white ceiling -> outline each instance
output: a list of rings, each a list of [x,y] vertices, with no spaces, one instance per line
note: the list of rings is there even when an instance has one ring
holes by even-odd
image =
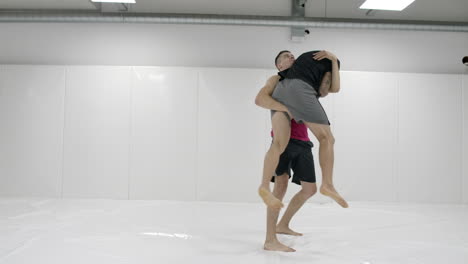
[[[468,22],[468,0],[416,0],[406,9],[401,12],[391,11],[376,11],[373,16],[366,16],[366,10],[360,10],[359,7],[365,0],[308,0],[306,6],[306,17],[317,17],[359,19],[377,19],[410,20],[442,21],[453,22]],[[136,0],[137,3],[130,7],[130,12],[173,13],[247,15],[276,16],[286,16],[290,15],[291,9],[291,0]],[[94,10],[96,7],[87,0],[0,0],[0,9],[73,9]]]

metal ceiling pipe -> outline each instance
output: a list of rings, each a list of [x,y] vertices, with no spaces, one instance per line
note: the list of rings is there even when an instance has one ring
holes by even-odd
[[[342,19],[306,18],[300,19],[288,16],[256,16],[234,15],[211,15],[189,14],[159,14],[137,13],[105,13],[89,11],[85,12],[81,11],[59,10],[46,11],[42,10],[0,10],[0,22],[21,23],[41,22],[60,23],[137,23],[160,24],[192,24],[215,25],[232,25],[282,27],[330,28],[347,29],[401,30],[422,31],[468,32],[468,23],[424,21],[371,20],[365,19]]]

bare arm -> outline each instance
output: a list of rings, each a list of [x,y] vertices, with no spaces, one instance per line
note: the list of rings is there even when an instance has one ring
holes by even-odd
[[[279,82],[280,76],[276,75],[271,77],[267,80],[267,81],[264,87],[260,90],[255,99],[255,104],[258,106],[268,109],[280,111],[284,112],[288,112],[288,109],[284,105],[277,101],[271,96],[278,82]]]
[[[320,97],[324,97],[327,96],[330,90],[331,84],[331,72],[326,72],[323,77],[322,80],[321,84],[319,89]]]
[[[326,59],[324,58],[329,59],[332,63],[331,80],[331,84],[328,92],[332,93],[336,93],[340,91],[340,77],[337,57],[332,53],[328,51],[319,51],[321,52],[314,53],[314,59],[319,60]]]
[[[331,86],[329,92],[334,93],[338,93],[340,90],[340,76],[337,59],[336,57],[335,57],[331,59],[332,63],[331,83]]]

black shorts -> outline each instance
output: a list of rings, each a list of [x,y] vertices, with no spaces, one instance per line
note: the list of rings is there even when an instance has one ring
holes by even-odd
[[[275,176],[280,176],[287,173],[291,179],[291,169],[293,173],[292,182],[300,185],[301,181],[315,183],[316,181],[314,161],[311,148],[312,150],[313,144],[309,141],[304,141],[291,138],[284,152],[281,154],[279,162],[275,172],[276,175],[272,177],[271,182],[274,182]]]

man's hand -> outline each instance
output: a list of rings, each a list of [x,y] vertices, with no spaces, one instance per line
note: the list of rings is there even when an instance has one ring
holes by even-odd
[[[281,103],[272,98],[272,95],[277,84],[279,82],[280,76],[276,75],[274,75],[267,80],[267,82],[264,87],[260,90],[255,99],[255,104],[259,106],[264,108],[279,111],[286,112],[288,111],[286,107]]]
[[[323,50],[313,54],[313,59],[321,61],[320,60],[327,58],[326,59],[332,60],[330,61],[337,60],[337,57],[332,53],[328,51]]]
[[[327,96],[329,92],[328,88],[327,90],[322,90],[318,91],[320,92],[320,97],[322,98]]]

